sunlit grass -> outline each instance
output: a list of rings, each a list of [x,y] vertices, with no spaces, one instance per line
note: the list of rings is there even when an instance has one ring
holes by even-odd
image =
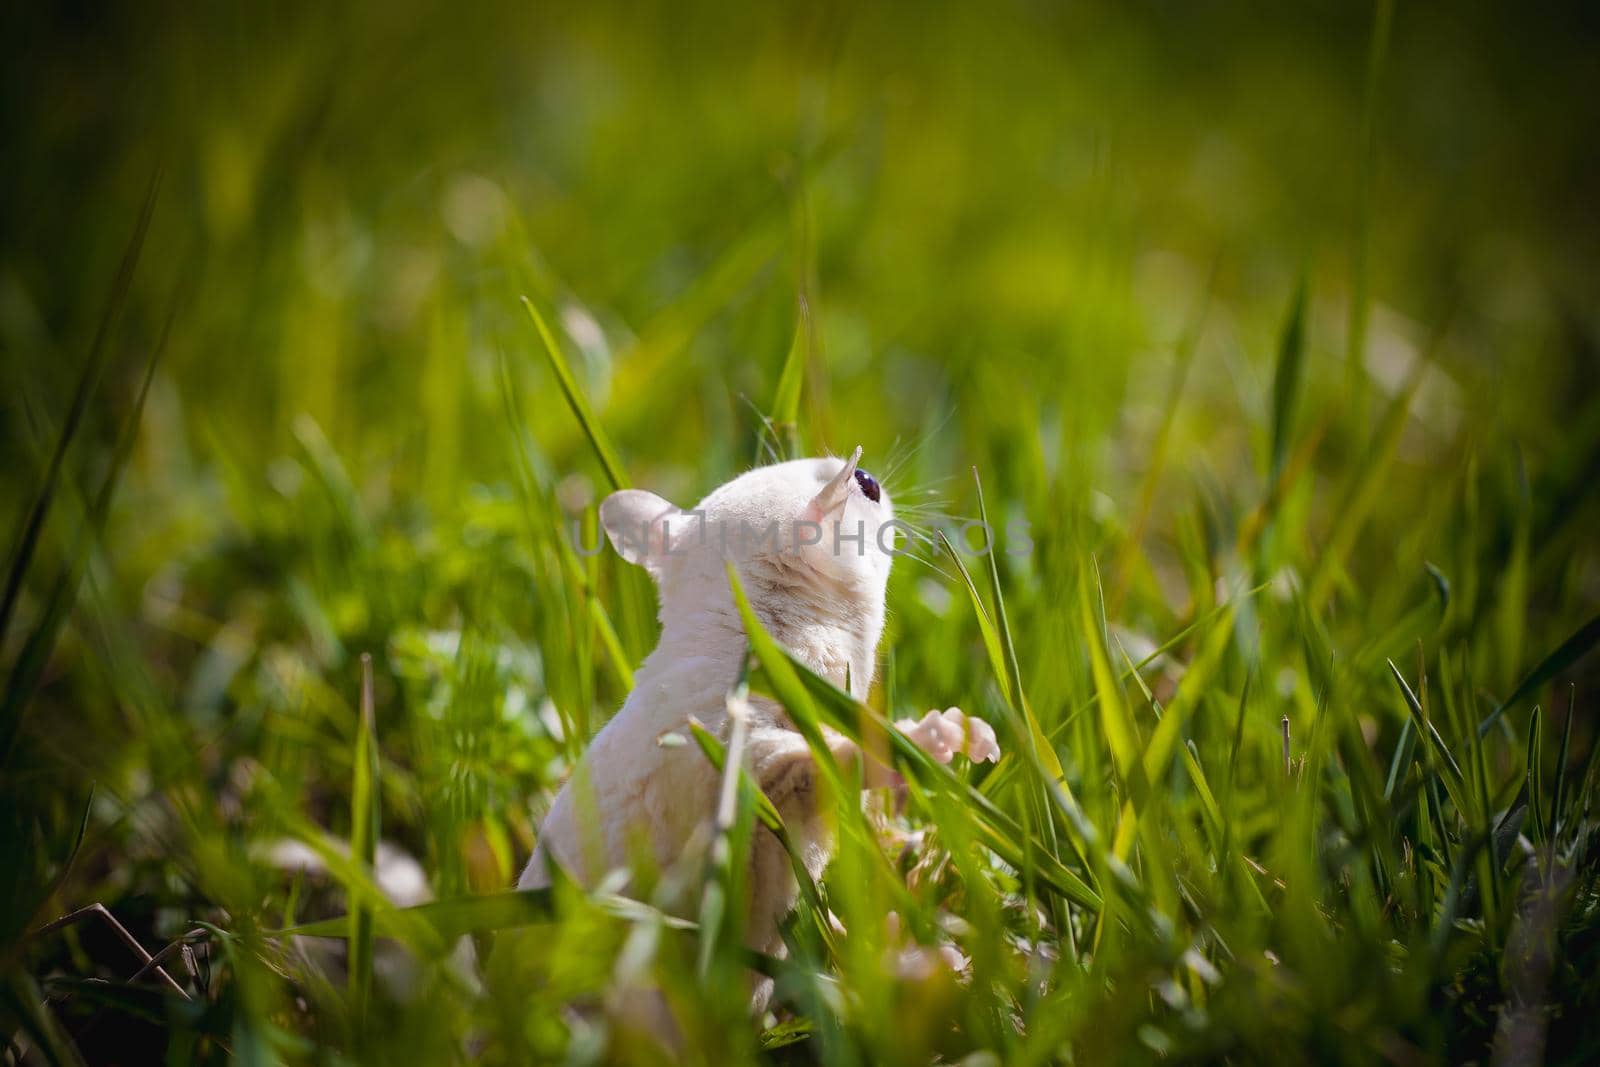
[[[692,1060],[838,1063],[1459,1060],[1544,1048],[1551,1062],[1582,1062],[1597,1049],[1594,662],[1597,602],[1593,334],[1568,239],[1497,180],[1503,166],[1563,204],[1563,146],[1500,133],[1542,99],[1507,98],[1487,117],[1431,114],[1426,17],[1384,4],[1311,41],[1295,24],[1149,24],[1133,13],[870,12],[836,22],[703,11],[454,17],[397,7],[242,42],[238,25],[157,26],[114,65],[146,75],[164,137],[147,149],[140,125],[107,126],[104,169],[72,169],[68,112],[29,111],[17,129],[77,181],[59,192],[24,170],[5,180],[35,211],[3,265],[5,500],[16,515],[5,561],[0,813],[0,1032],[42,1061],[653,1062],[661,1053],[600,1010],[630,985],[662,987]],[[878,682],[863,702],[810,675],[753,625],[750,688],[780,698],[803,733],[830,726],[885,754],[906,784],[862,798],[846,768],[828,774],[838,854],[789,921],[783,958],[751,956],[738,937],[741,856],[782,820],[727,759],[737,739],[685,734],[728,785],[723,856],[710,872],[639,868],[630,884],[511,893],[545,807],[655,642],[649,579],[597,545],[597,500],[630,483],[687,503],[759,459],[855,447],[926,534],[895,567]],[[1005,755],[996,766],[936,765],[886,724],[953,704],[996,725]],[[1447,199],[1429,138],[1470,135],[1483,157]],[[772,1016],[745,1018],[753,972],[776,979]],[[332,43],[355,39],[416,66],[355,62]],[[1491,63],[1446,35],[1428,44],[1471,73]],[[1538,60],[1553,79],[1582,49],[1551,43]],[[1230,84],[1170,58],[1213,51]]]

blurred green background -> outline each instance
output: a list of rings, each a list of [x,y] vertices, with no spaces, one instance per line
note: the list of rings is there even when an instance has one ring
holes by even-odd
[[[1460,4],[362,4],[358,5],[8,4],[0,45],[0,482],[13,562],[100,329],[103,357],[2,641],[18,738],[3,770],[19,862],[6,935],[99,900],[155,947],[204,918],[228,929],[277,927],[298,884],[267,854],[276,840],[349,835],[359,654],[375,655],[384,839],[419,861],[436,895],[507,886],[532,845],[533,815],[626,688],[602,630],[633,664],[654,644],[649,586],[610,557],[569,566],[558,546],[608,486],[519,298],[541,307],[633,482],[687,504],[749,465],[792,343],[804,359],[798,439],[811,452],[864,446],[866,469],[914,448],[890,492],[930,486],[949,515],[975,515],[974,465],[992,517],[1030,522],[1035,551],[1000,563],[1022,679],[1091,817],[1109,834],[1118,794],[1093,718],[1072,713],[1097,691],[1077,603],[1092,574],[1116,669],[1150,654],[1244,588],[1269,591],[1239,612],[1196,752],[1227,764],[1232,708],[1248,706],[1247,781],[1269,781],[1281,714],[1314,723],[1326,703],[1361,733],[1381,779],[1407,717],[1383,660],[1452,673],[1467,711],[1487,712],[1600,605],[1600,389],[1600,19],[1592,6]],[[966,595],[931,550],[896,567],[882,704],[894,712],[954,704],[995,717],[999,693]],[[361,1049],[271,971],[233,962],[240,979],[206,987],[231,1013],[219,1030],[273,1058],[317,1057],[283,1034]],[[1412,1001],[1361,988],[1371,960],[1352,947],[1341,997],[1373,998],[1346,1030],[1436,1056],[1494,1023],[1428,1023],[1462,964],[1431,962]],[[1318,1012],[1276,1019],[1246,990],[1237,1018],[1166,1039],[1199,1054],[1311,1040]],[[6,955],[37,976],[118,972],[116,949],[37,940]],[[486,1008],[454,993],[437,1019],[395,1023],[391,1047],[448,1052]],[[1485,760],[1498,791],[1524,760],[1530,698]],[[812,1055],[879,1058],[898,1047],[858,1019]],[[1139,995],[1097,1038],[1156,1054]],[[93,504],[132,411],[138,430],[102,523]],[[1157,700],[1171,700],[1198,636],[1145,672]],[[1271,834],[1276,793],[1240,798],[1241,835]],[[1563,674],[1590,712],[1599,671],[1575,657]],[[1071,1014],[1063,1040],[1092,1056],[1094,1019]],[[98,784],[79,858],[59,879],[92,783]],[[1549,771],[1566,715],[1543,698]],[[213,1025],[167,1015],[149,1043]],[[1570,746],[1577,767],[1595,732],[1580,716]],[[125,301],[114,282],[131,246],[139,249]],[[168,330],[142,410],[139,381]],[[1313,660],[1344,679],[1331,702]],[[35,671],[26,667],[33,633],[49,634]],[[148,235],[131,238],[154,187]]]

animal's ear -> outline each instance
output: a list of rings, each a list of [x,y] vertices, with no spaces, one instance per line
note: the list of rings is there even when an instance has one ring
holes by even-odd
[[[843,507],[848,497],[849,489],[862,454],[862,448],[858,445],[850,457],[836,474],[816,495],[810,502],[806,510],[806,518],[810,521],[820,521]]]
[[[660,575],[669,554],[693,521],[693,517],[658,495],[642,490],[627,489],[614,492],[602,500],[599,511],[600,520],[610,542],[621,557],[646,569],[653,575]]]

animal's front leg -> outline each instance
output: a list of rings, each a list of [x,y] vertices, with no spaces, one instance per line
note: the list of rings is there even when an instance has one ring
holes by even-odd
[[[823,812],[825,788],[819,786],[816,759],[803,737],[790,729],[772,728],[753,730],[749,743],[749,769],[756,784],[777,809],[789,836],[811,878],[820,878],[831,850],[831,830]],[[783,943],[778,931],[782,918],[795,906],[798,890],[789,857],[775,836],[758,829],[752,848],[752,874],[747,940],[753,949],[782,955]],[[840,738],[841,745],[831,747],[836,760],[855,759],[854,746]],[[771,983],[761,983],[755,988],[757,1005],[762,1003]]]
[[[803,821],[814,814],[818,803],[817,788],[818,769],[811,747],[797,731],[779,728],[755,731],[750,738],[750,769],[755,782],[785,818],[792,813]],[[835,764],[848,776],[862,756],[861,749],[853,742],[829,729],[826,740]],[[876,761],[866,760],[868,784],[875,784],[873,773]]]

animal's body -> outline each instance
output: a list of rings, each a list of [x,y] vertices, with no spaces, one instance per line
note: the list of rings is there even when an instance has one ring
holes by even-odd
[[[757,616],[777,641],[818,674],[864,695],[874,674],[893,548],[892,503],[880,486],[856,465],[860,450],[852,457],[807,459],[757,468],[719,487],[688,512],[653,494],[630,489],[613,494],[601,505],[602,526],[620,554],[651,572],[660,594],[661,640],[636,673],[634,689],[618,712],[595,737],[581,765],[560,791],[541,827],[537,848],[519,883],[524,888],[547,884],[546,854],[579,881],[590,885],[646,850],[661,868],[696,861],[710,841],[719,777],[696,745],[661,744],[664,734],[686,735],[691,716],[726,741],[730,731],[726,696],[738,678],[748,642],[726,578],[725,560],[733,562]],[[752,696],[746,760],[753,778],[777,807],[814,878],[822,875],[831,846],[818,811],[813,754],[780,705]],[[779,923],[795,903],[797,887],[787,858],[772,835],[759,831],[753,849],[746,943],[760,951],[781,952]],[[986,724],[950,712],[905,725],[914,738],[944,760],[970,742],[973,758],[993,757],[993,734]],[[843,763],[860,757],[852,742],[832,734],[829,745]]]

